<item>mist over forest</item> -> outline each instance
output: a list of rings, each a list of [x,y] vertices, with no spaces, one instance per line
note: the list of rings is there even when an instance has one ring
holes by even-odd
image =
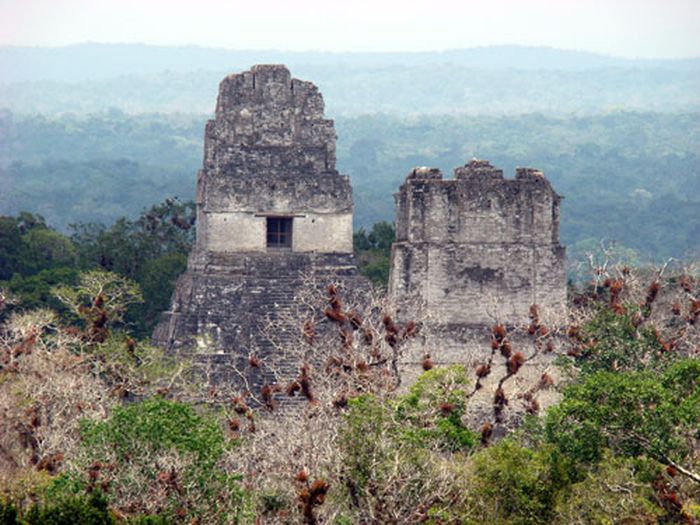
[[[421,165],[440,167],[446,175],[473,157],[489,159],[510,177],[518,165],[542,168],[558,192],[564,195],[562,238],[573,258],[605,238],[632,250],[633,258],[655,261],[697,253],[700,230],[700,60],[630,60],[556,49],[507,46],[435,53],[300,53],[237,51],[191,47],[87,44],[62,48],[0,48],[0,141],[0,214],[11,215],[26,210],[44,215],[50,225],[64,231],[74,222],[110,223],[122,216],[136,217],[143,209],[174,195],[184,200],[193,198],[196,170],[200,167],[204,124],[214,107],[218,82],[226,75],[257,62],[284,62],[295,76],[316,82],[324,96],[328,116],[335,119],[338,138],[338,170],[351,176],[355,197],[355,227],[368,229],[376,222],[394,220],[393,194],[411,168]]]

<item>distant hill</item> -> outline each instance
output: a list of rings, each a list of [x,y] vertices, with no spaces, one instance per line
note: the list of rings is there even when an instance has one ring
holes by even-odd
[[[572,71],[602,67],[699,69],[700,59],[666,60],[627,59],[579,51],[563,50],[543,47],[497,46],[435,52],[374,53],[288,52],[269,50],[236,50],[190,46],[177,47],[136,44],[108,44],[86,43],[62,47],[0,47],[0,82],[48,81],[73,82],[110,78],[127,75],[146,75],[164,72],[189,72],[199,70],[238,70],[256,63],[284,63],[294,68],[304,66],[350,66],[354,67],[452,65],[464,68],[545,70],[550,69]]]
[[[118,44],[87,44],[57,48],[0,48],[0,107],[18,114],[96,113],[111,108],[128,113],[211,113],[220,79],[225,75],[259,63],[287,63],[296,77],[312,80],[322,90],[330,117],[382,113],[400,116],[434,114],[483,114],[506,115],[533,113],[590,115],[614,111],[688,112],[700,110],[700,60],[630,60],[576,51],[512,46],[490,47],[427,53],[311,53],[268,51],[239,51],[193,47],[166,47]]]

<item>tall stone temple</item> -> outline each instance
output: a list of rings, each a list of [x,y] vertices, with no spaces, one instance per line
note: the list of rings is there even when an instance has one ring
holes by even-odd
[[[512,327],[528,326],[531,305],[536,304],[541,312],[565,311],[566,295],[565,249],[559,242],[560,198],[541,171],[519,167],[514,179],[507,179],[487,161],[475,159],[454,170],[454,179],[445,179],[437,168],[416,168],[408,176],[395,197],[397,238],[392,247],[389,294],[401,317],[423,319],[433,333],[439,360],[445,363],[474,364],[488,356],[490,328],[497,323]],[[406,356],[407,368],[416,370],[425,348],[416,348]]]
[[[362,295],[368,282],[358,274],[353,257],[353,201],[349,179],[336,170],[334,122],[324,118],[323,98],[314,84],[292,78],[284,65],[259,65],[245,72],[228,76],[220,84],[215,117],[206,124],[203,166],[197,177],[197,238],[186,272],[177,283],[170,310],[163,314],[153,336],[155,342],[171,351],[189,353],[216,369],[215,381],[225,379],[253,353],[285,371],[297,365],[285,362],[279,341],[271,341],[266,332],[272,325],[276,331],[299,330],[300,319],[293,317],[295,304],[312,276],[320,287],[332,282]],[[415,168],[395,196],[397,237],[392,249],[389,295],[399,321],[417,320],[426,328],[405,355],[404,368],[409,383],[429,345],[440,347],[439,361],[473,365],[489,353],[489,329],[495,322],[511,326],[527,325],[530,306],[536,304],[543,310],[563,310],[566,296],[564,249],[559,243],[560,197],[539,170],[518,169],[513,180],[485,161],[474,160],[456,169],[454,178],[447,181],[437,169]]]
[[[196,244],[189,258],[187,271],[178,281],[170,309],[163,314],[153,336],[155,343],[174,351],[190,351],[219,363],[244,359],[253,351],[265,358],[275,351],[265,334],[265,326],[289,312],[308,275],[312,275],[326,283],[339,280],[360,286],[365,284],[355,268],[352,241],[353,201],[349,178],[336,171],[335,136],[333,121],[324,118],[324,103],[320,92],[312,83],[292,78],[286,67],[279,65],[259,65],[245,72],[228,76],[220,84],[215,117],[206,124],[203,165],[197,177],[197,227]]]

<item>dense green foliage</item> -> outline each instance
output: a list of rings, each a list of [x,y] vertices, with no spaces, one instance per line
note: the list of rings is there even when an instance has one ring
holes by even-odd
[[[565,393],[563,401],[549,412],[547,419],[547,434],[567,455],[584,462],[600,461],[605,450],[611,450],[617,454],[633,457],[645,455],[665,464],[681,463],[691,454],[700,414],[700,360],[691,359],[676,362],[660,375],[656,371],[624,372],[600,371],[585,377],[581,383],[570,386]]]
[[[134,508],[142,513],[172,522],[196,519],[212,523],[237,522],[236,514],[243,510],[243,493],[238,484],[240,476],[228,472],[219,464],[234,442],[229,442],[217,418],[200,414],[190,405],[158,398],[153,398],[116,409],[108,420],[100,422],[85,421],[82,427],[85,465],[110,465],[101,468],[98,479],[109,484],[109,496],[131,501]],[[83,483],[95,483],[93,479],[88,476]],[[218,515],[217,508],[226,511]]]
[[[135,516],[127,522],[145,525],[180,523],[195,519],[211,523],[238,522],[243,508],[243,492],[239,486],[240,477],[222,469],[221,460],[234,443],[228,440],[219,422],[211,415],[203,415],[192,406],[156,397],[117,408],[109,418],[101,421],[85,420],[81,421],[82,451],[76,463],[64,473],[51,479],[35,490],[32,503],[25,503],[18,508],[12,501],[0,501],[0,523],[31,525],[71,525],[77,523],[89,525],[124,523],[121,513],[108,510],[117,502],[128,502],[130,513]]]
[[[470,381],[466,368],[460,365],[454,365],[449,367],[427,371],[411,387],[409,393],[397,401],[397,418],[402,428],[401,434],[404,438],[425,448],[435,448],[439,450],[452,451],[468,450],[474,447],[478,440],[475,433],[465,426],[463,418],[466,411]]]
[[[57,500],[33,505],[21,516],[13,504],[0,502],[0,524],[5,525],[74,525],[78,523],[86,525],[111,525],[116,523],[109,511],[106,498],[97,492],[90,495],[72,496],[63,497]]]
[[[24,212],[15,217],[0,217],[0,282],[6,281],[4,286],[20,297],[23,309],[31,309],[47,306],[65,314],[66,309],[51,292],[53,287],[60,284],[75,284],[78,274],[78,261],[77,250],[69,238],[48,227],[42,217]]]
[[[90,450],[111,454],[121,461],[150,461],[161,452],[172,449],[181,454],[193,454],[196,467],[209,471],[221,457],[225,450],[225,438],[222,430],[216,420],[203,418],[190,406],[158,398],[154,398],[143,402],[118,408],[108,421],[96,423],[85,422],[82,433],[84,445]],[[94,458],[104,460],[108,458]]]
[[[635,313],[625,313],[619,314],[606,307],[600,307],[596,313],[583,328],[583,337],[591,342],[583,348],[582,355],[577,358],[577,365],[582,373],[590,373],[600,371],[635,371],[647,368],[664,360],[666,356],[660,351],[661,347],[653,328],[645,327],[639,330],[635,323]],[[637,308],[635,308],[636,315],[640,315]]]
[[[116,523],[109,511],[107,499],[98,492],[88,495],[64,496],[40,505],[33,505],[19,523],[30,525],[73,525],[77,523],[88,525],[110,525]]]
[[[410,169],[420,164],[440,167],[445,174],[474,156],[487,159],[510,175],[517,166],[528,165],[543,169],[557,191],[566,197],[562,215],[562,238],[574,258],[604,237],[635,250],[641,259],[660,259],[670,256],[681,257],[696,252],[700,229],[697,196],[700,192],[700,157],[697,152],[700,130],[697,113],[671,114],[616,112],[601,115],[556,117],[538,114],[506,116],[427,115],[419,117],[363,116],[337,119],[339,170],[351,175],[356,201],[355,226],[367,228],[379,221],[393,221],[394,207],[392,196]],[[7,215],[29,209],[46,217],[51,225],[63,230],[75,222],[110,224],[122,215],[135,216],[145,207],[175,194],[188,199],[194,195],[195,173],[201,162],[201,148],[205,115],[129,114],[113,111],[85,117],[66,115],[60,117],[1,115],[0,128],[7,146],[0,155],[0,180],[5,189],[0,198],[0,212]]]
[[[143,292],[144,300],[130,306],[124,319],[137,336],[149,335],[161,312],[168,307],[176,279],[184,271],[194,235],[194,205],[171,199],[144,212],[138,219],[132,220],[122,217],[109,228],[99,224],[74,224],[70,237],[48,227],[42,217],[24,213],[16,217],[0,217],[0,281],[21,300],[20,308],[25,310],[47,305],[64,314],[67,309],[55,297],[52,290],[59,285],[77,285],[79,270],[97,269],[115,273],[136,282]]]
[[[0,252],[2,256],[0,260],[0,280],[10,279],[16,272],[22,275],[32,275],[47,269],[59,267],[70,267],[75,265],[77,261],[77,256],[75,248],[67,238],[49,227],[42,216],[23,212],[16,217],[0,217]]]
[[[523,446],[514,439],[505,439],[494,446],[484,450],[474,457],[473,473],[467,523],[540,524],[553,522],[554,501],[562,490],[566,490],[570,482],[566,468],[566,463],[556,449],[548,445],[543,445],[534,450]]]
[[[353,239],[354,250],[358,267],[361,273],[370,279],[375,286],[386,287],[388,282],[390,267],[391,244],[395,241],[395,229],[392,224],[383,221],[374,224],[369,233],[362,227],[354,234]]]
[[[366,484],[372,465],[380,460],[376,455],[391,456],[401,450],[408,454],[419,454],[421,450],[467,451],[475,447],[478,440],[476,434],[464,425],[462,418],[466,409],[466,394],[470,383],[464,366],[455,365],[447,368],[432,370],[423,374],[406,395],[400,397],[392,407],[384,406],[376,399],[368,395],[351,400],[350,409],[346,417],[347,427],[342,436],[342,447],[347,455],[344,463],[359,489]],[[389,439],[390,444],[381,444],[381,438]]]
[[[558,523],[570,525],[579,525],[617,523],[652,524],[673,522],[657,502],[653,489],[650,484],[644,482],[645,477],[641,475],[639,462],[623,458],[607,456],[594,470],[587,473],[583,480],[574,483],[558,494],[555,508],[553,513]]]

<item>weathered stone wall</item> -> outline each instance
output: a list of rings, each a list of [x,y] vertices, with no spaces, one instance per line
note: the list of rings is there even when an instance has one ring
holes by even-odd
[[[178,281],[170,309],[163,314],[153,336],[154,341],[172,351],[196,356],[200,362],[212,364],[214,376],[219,381],[237,381],[235,369],[244,365],[249,354],[256,354],[273,369],[295,373],[299,363],[284,362],[267,335],[270,323],[275,323],[276,338],[288,331],[298,330],[303,320],[292,320],[296,300],[311,280],[321,286],[334,282],[346,287],[361,288],[368,285],[356,272],[352,251],[352,193],[348,178],[335,170],[335,133],[332,121],[323,118],[323,100],[317,88],[311,83],[293,79],[285,66],[255,66],[250,71],[228,76],[221,83],[214,119],[206,124],[203,166],[197,177],[197,238],[186,272]],[[279,250],[267,246],[267,217],[285,217],[292,220],[291,247]]]
[[[200,224],[202,231],[199,241],[206,246],[208,250],[216,252],[266,252],[266,215],[246,212],[211,212],[202,215]],[[352,249],[352,213],[336,214],[298,213],[294,218],[292,242],[292,252],[339,253],[350,253]],[[290,211],[280,212],[281,216],[292,215]]]
[[[293,79],[285,66],[258,65],[246,72],[228,76],[221,82],[215,116],[206,126],[203,169],[199,173],[197,181],[198,226],[197,237],[197,252],[266,252],[266,215],[294,217],[292,250],[299,252],[352,253],[352,194],[348,177],[338,174],[335,168],[335,134],[333,122],[323,117],[323,98],[313,83]]]
[[[542,373],[557,377],[553,354],[536,350],[535,338],[527,334],[530,306],[536,304],[547,321],[566,311],[565,250],[559,243],[559,197],[540,171],[519,168],[514,179],[505,179],[502,172],[485,161],[474,160],[456,170],[454,179],[445,180],[438,169],[417,168],[411,172],[395,197],[397,206],[397,238],[392,247],[389,293],[401,320],[417,319],[423,322],[423,336],[407,349],[401,364],[405,384],[411,384],[422,371],[423,358],[427,353],[436,365],[462,364],[471,371],[491,359],[491,327],[497,323],[505,325],[514,350],[523,352],[529,363],[505,383],[503,389],[510,403],[505,415],[505,420],[516,421],[525,413],[520,396],[537,384]],[[492,364],[492,373],[470,400],[469,421],[474,427],[493,419],[493,396],[499,379],[507,374],[505,363],[499,354]],[[538,392],[538,401],[543,408],[555,402],[556,391]]]
[[[537,304],[544,308],[559,307],[565,303],[565,282],[564,249],[559,243],[559,197],[540,171],[519,168],[515,179],[504,179],[502,172],[484,161],[473,161],[455,170],[454,180],[444,180],[439,170],[424,168],[413,169],[397,194],[397,238],[393,247],[389,294],[406,316],[429,314],[440,324],[489,325],[498,322],[514,325],[527,323],[530,304]]]
[[[203,268],[186,272],[178,281],[169,310],[163,314],[153,336],[155,342],[174,351],[186,351],[205,357],[215,355],[228,356],[230,364],[244,362],[250,353],[274,360],[273,349],[265,336],[269,322],[282,322],[283,326],[277,326],[275,330],[299,330],[304,318],[292,326],[287,326],[297,296],[312,279],[322,286],[335,282],[342,282],[349,286],[366,286],[365,281],[358,276],[352,259],[340,254],[317,254],[288,252],[284,254],[248,253],[208,254]]]

